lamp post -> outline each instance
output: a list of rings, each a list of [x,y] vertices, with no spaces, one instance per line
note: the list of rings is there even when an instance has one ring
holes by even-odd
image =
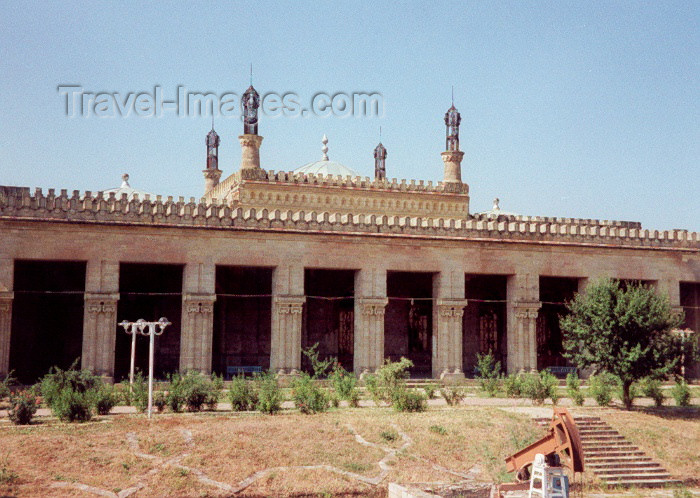
[[[166,327],[172,324],[165,317],[161,317],[158,321],[152,322],[148,322],[141,318],[135,322],[130,322],[125,320],[120,323],[127,333],[132,334],[132,344],[130,364],[130,388],[133,389],[134,364],[135,360],[135,345],[136,333],[149,336],[149,370],[148,393],[148,418],[151,419],[152,409],[153,378],[154,368],[154,346],[155,336],[162,335]]]

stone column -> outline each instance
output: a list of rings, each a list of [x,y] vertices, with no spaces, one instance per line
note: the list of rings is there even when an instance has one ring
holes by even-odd
[[[12,305],[14,296],[12,292],[4,291],[0,291],[0,379],[9,374],[9,362],[12,314]]]
[[[216,298],[215,291],[215,265],[211,263],[194,262],[186,264],[184,270],[182,304],[182,315],[179,368],[182,373],[188,370],[196,370],[207,374],[211,373],[212,357],[213,325],[213,309]]]
[[[303,305],[306,300],[304,293],[304,267],[299,265],[282,265],[275,268],[273,273],[272,324],[270,370],[276,372],[280,375],[294,375],[301,369],[301,338]]]
[[[354,330],[354,373],[359,376],[376,371],[383,364],[384,356],[384,321],[385,309],[388,303],[388,299],[386,295],[386,269],[368,268],[357,271],[355,275]]]
[[[464,272],[458,269],[450,268],[442,271],[434,276],[433,283],[433,316],[432,365],[433,377],[449,381],[453,381],[465,378],[462,368],[463,314],[468,301],[464,298],[465,292],[465,281]]]
[[[512,373],[537,370],[537,352],[536,321],[541,304],[539,300],[539,276],[530,274],[517,274],[508,277],[507,290],[507,336],[508,348],[507,369],[508,373]]]
[[[87,263],[83,334],[83,338],[81,364],[83,369],[88,369],[113,381],[117,327],[117,305],[119,297],[119,262],[104,260],[89,260]]]
[[[10,347],[12,315],[12,306],[14,297],[13,288],[13,283],[14,261],[9,258],[2,258],[0,261],[0,377],[6,376],[9,372]]]

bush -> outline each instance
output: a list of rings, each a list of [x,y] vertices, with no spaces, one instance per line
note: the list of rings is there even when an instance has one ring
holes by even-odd
[[[256,407],[258,411],[269,414],[275,414],[281,410],[281,404],[283,400],[283,396],[276,377],[273,373],[268,372],[257,377],[256,384],[257,382],[258,402]]]
[[[441,394],[444,399],[449,406],[455,406],[460,404],[464,400],[465,396],[464,389],[456,387],[444,386],[441,389]]]
[[[331,401],[325,391],[317,385],[313,378],[307,374],[303,373],[292,382],[292,398],[295,404],[296,408],[305,414],[310,414],[328,411]]]
[[[26,390],[14,394],[10,394],[10,407],[8,415],[10,420],[17,425],[25,425],[31,423],[31,421],[38,408],[37,398],[30,390]]]
[[[384,364],[375,374],[365,375],[365,385],[372,398],[377,405],[383,402],[392,405],[395,397],[405,390],[406,380],[409,376],[408,368],[412,367],[413,363],[408,359],[403,357],[397,362],[393,362],[389,359],[386,359]]]
[[[206,403],[208,410],[212,411],[216,411],[218,403],[220,399],[223,390],[224,384],[223,375],[218,376],[213,372],[210,377],[211,382],[211,386],[210,391],[207,398]]]
[[[134,380],[131,393],[129,395],[130,400],[139,412],[146,412],[148,405],[148,386],[146,380],[141,372],[137,372],[134,376]]]
[[[495,396],[500,388],[501,366],[500,362],[496,361],[491,352],[484,355],[477,353],[477,365],[475,369],[475,375],[478,380],[479,378],[479,384],[482,391],[487,392],[491,397]]]
[[[690,405],[691,393],[688,384],[684,379],[680,379],[682,380],[677,380],[675,385],[671,390],[671,394],[675,401],[677,406],[685,407]]]
[[[423,389],[424,389],[427,399],[434,399],[435,397],[436,387],[432,384],[428,384],[426,385],[425,385]]]
[[[110,385],[103,385],[98,389],[97,389],[94,396],[95,406],[99,415],[107,415],[118,402],[118,397],[115,388]]]
[[[165,392],[161,391],[153,392],[153,405],[159,413],[162,413],[167,405],[167,398]]]
[[[241,411],[254,410],[258,401],[258,398],[255,386],[252,382],[246,380],[242,374],[232,379],[229,389],[229,399],[232,406],[232,410],[237,411]]]
[[[558,401],[559,397],[557,389],[558,383],[557,378],[546,370],[543,370],[537,374],[529,374],[524,376],[522,392],[532,400],[535,405],[542,405],[547,398],[550,398],[555,405]]]
[[[14,371],[10,371],[0,382],[0,400],[1,400],[9,396],[11,392],[10,387],[14,384],[15,380],[12,376],[13,372]]]
[[[610,374],[604,372],[599,374],[591,376],[588,381],[589,385],[589,392],[599,406],[608,406],[612,400],[612,392],[613,386],[616,382],[615,377]]]
[[[359,405],[359,394],[357,391],[357,379],[354,374],[347,372],[340,364],[336,363],[334,366],[329,378],[337,396],[339,399],[348,401],[350,405],[355,407]]]
[[[87,370],[77,370],[77,359],[67,371],[54,366],[41,382],[41,394],[55,416],[64,421],[87,421],[91,419],[97,396],[96,393],[103,387],[102,378]]]
[[[628,388],[628,395],[627,402],[625,401],[625,397],[623,385],[622,381],[618,378],[616,378],[615,390],[615,394],[618,399],[626,406],[626,409],[631,409],[635,398],[637,398],[640,396],[639,389],[639,385],[635,383],[630,384]]]
[[[569,396],[572,400],[575,405],[580,406],[584,405],[585,398],[583,394],[580,389],[580,380],[578,376],[575,372],[567,374],[566,380],[567,388],[567,392]]]
[[[403,388],[398,388],[393,392],[392,403],[395,410],[402,412],[424,412],[427,408],[427,402],[425,397],[416,391]]]
[[[85,392],[80,392],[67,389],[63,389],[53,398],[51,406],[52,411],[56,417],[63,421],[74,422],[83,422],[91,420],[92,416],[92,409],[94,402],[93,392],[89,391]]]
[[[317,342],[312,346],[302,350],[303,355],[308,358],[314,371],[313,378],[315,379],[319,379],[325,376],[328,370],[334,366],[338,361],[334,358],[328,358],[322,361],[318,359],[319,354],[318,349],[319,343]]]
[[[515,398],[523,396],[523,384],[524,380],[522,376],[518,374],[509,374],[504,378],[503,385],[505,392],[508,397]]]
[[[663,405],[665,397],[661,388],[661,381],[659,380],[648,377],[642,380],[641,386],[642,392],[646,397],[653,399],[656,407],[660,407]]]

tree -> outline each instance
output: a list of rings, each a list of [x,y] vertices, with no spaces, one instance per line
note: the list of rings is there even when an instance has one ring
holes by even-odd
[[[678,368],[682,354],[694,356],[695,350],[691,340],[671,332],[683,322],[683,315],[672,311],[668,297],[659,295],[649,286],[639,285],[621,286],[619,280],[603,279],[587,287],[586,293],[578,294],[567,306],[570,313],[560,319],[561,328],[564,333],[564,356],[570,360],[579,368],[593,367],[598,371],[608,372],[618,377],[621,382],[623,402],[627,410],[631,408],[633,400],[630,396],[630,388],[635,381],[645,377],[666,378]]]

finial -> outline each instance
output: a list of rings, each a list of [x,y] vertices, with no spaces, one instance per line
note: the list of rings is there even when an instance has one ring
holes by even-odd
[[[454,85],[452,85],[452,99],[451,97],[452,102],[452,106],[454,106]]]
[[[252,76],[253,72],[252,67],[252,63],[250,63],[250,83],[251,87],[253,83],[252,80]]]
[[[329,159],[327,154],[329,149],[328,150],[327,142],[328,144],[328,139],[326,135],[324,134],[322,138],[322,144],[323,144],[321,149],[323,154],[322,156],[322,160],[324,161],[328,161]]]
[[[493,211],[500,211],[499,202],[499,198],[495,198],[493,201]]]
[[[212,132],[214,129],[214,114],[212,111]]]
[[[125,173],[121,176],[122,180],[122,184],[121,186],[122,188],[126,187],[130,187],[130,186],[128,182],[129,178],[129,174]]]

